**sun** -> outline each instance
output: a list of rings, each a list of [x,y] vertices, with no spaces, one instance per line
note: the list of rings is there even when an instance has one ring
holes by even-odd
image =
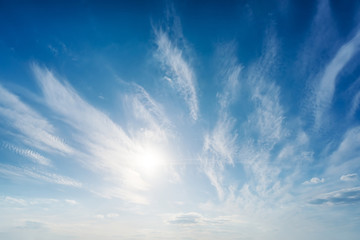
[[[153,176],[159,174],[165,164],[165,158],[166,160],[165,154],[163,150],[157,146],[151,145],[150,144],[145,146],[141,149],[137,155],[136,159],[136,163],[137,167],[142,174],[149,176]]]

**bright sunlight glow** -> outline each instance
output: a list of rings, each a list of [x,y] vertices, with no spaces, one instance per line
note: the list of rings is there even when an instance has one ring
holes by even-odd
[[[148,176],[154,176],[154,175],[159,173],[161,169],[162,165],[163,167],[165,163],[165,156],[164,151],[156,146],[150,145],[146,145],[148,146],[143,147],[136,158],[136,165],[140,172]]]

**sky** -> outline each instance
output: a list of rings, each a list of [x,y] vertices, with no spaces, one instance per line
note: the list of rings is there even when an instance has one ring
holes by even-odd
[[[195,240],[206,239],[245,240],[319,240],[358,239],[360,230],[360,1],[301,0],[255,1],[96,1],[0,1],[0,239],[62,239],[112,240],[117,239],[156,239]]]

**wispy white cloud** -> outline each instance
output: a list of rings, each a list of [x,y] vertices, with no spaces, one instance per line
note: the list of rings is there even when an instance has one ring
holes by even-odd
[[[248,205],[247,199],[257,199],[258,206],[250,204],[260,210],[264,199],[268,199],[268,203],[279,200],[289,186],[290,180],[284,181],[292,172],[282,168],[285,164],[288,158],[279,158],[276,162],[272,155],[272,151],[276,145],[280,144],[288,136],[288,131],[284,126],[285,115],[282,104],[280,102],[280,87],[272,79],[272,68],[277,66],[278,45],[276,36],[270,28],[267,34],[262,56],[258,61],[248,68],[247,75],[247,83],[249,90],[251,103],[254,107],[252,112],[247,117],[247,122],[243,123],[244,137],[248,140],[243,142],[239,151],[239,160],[245,171],[248,180],[243,186],[238,200]],[[286,151],[284,150],[283,154],[290,154],[296,147],[290,144]],[[278,178],[283,169],[284,178]]]
[[[65,185],[78,188],[82,187],[82,183],[78,181],[68,177],[53,173],[34,168],[27,168],[17,167],[10,165],[4,164],[0,164],[1,168],[0,169],[0,174],[8,178],[26,178],[35,179],[40,181],[44,181],[50,183]]]
[[[95,108],[78,95],[78,94],[69,84],[60,82],[52,72],[33,63],[32,68],[37,80],[43,92],[45,104],[62,120],[74,130],[72,136],[78,147],[78,157],[84,165],[100,175],[105,174],[104,184],[109,184],[113,187],[104,187],[101,191],[93,190],[100,195],[108,198],[115,197],[137,203],[147,203],[147,200],[141,195],[151,187],[146,178],[147,176],[143,171],[144,167],[139,164],[148,164],[143,161],[151,161],[148,155],[153,153],[148,149],[154,150],[156,144],[164,143],[167,137],[163,127],[168,124],[165,116],[159,104],[157,104],[143,88],[139,86],[135,86],[136,91],[132,98],[136,118],[140,118],[150,125],[149,130],[144,132],[139,128],[134,134],[129,135],[117,124],[112,121],[107,115]],[[152,146],[148,146],[151,142]]]
[[[134,191],[134,189],[130,189],[126,188],[128,186],[113,186],[111,187],[107,187],[103,188],[99,191],[95,192],[94,190],[94,194],[101,196],[101,197],[110,199],[113,198],[118,198],[132,203],[144,205],[148,205],[149,201],[142,193],[138,191]]]
[[[338,30],[334,27],[337,25],[334,19],[332,14],[331,5],[328,0],[321,0],[316,2],[316,13],[312,21],[309,31],[309,36],[305,39],[304,46],[299,52],[298,63],[297,61],[296,69],[299,73],[303,73],[307,77],[314,77],[314,71],[316,75],[316,72],[323,66],[324,62],[319,57],[333,52],[334,44],[326,44],[336,41]]]
[[[27,202],[31,205],[51,205],[59,203],[63,202],[62,201],[58,199],[50,198],[37,198],[33,199],[27,199]]]
[[[303,184],[307,184],[307,185],[311,184],[315,184],[324,183],[325,181],[325,179],[323,178],[314,177],[309,180],[304,182]]]
[[[35,111],[21,101],[18,97],[7,90],[0,85],[0,115],[3,115],[2,121],[6,121],[9,126],[17,130],[20,135],[21,140],[22,140],[27,144],[35,147],[39,149],[50,151],[57,151],[61,153],[70,153],[74,150],[58,137],[56,135],[56,131],[52,125],[44,118]]]
[[[220,165],[227,164],[233,165],[237,147],[236,146],[236,139],[237,135],[234,132],[234,119],[230,119],[225,117],[218,120],[216,125],[211,134],[212,135],[205,136],[203,150],[209,153],[215,157],[218,157],[218,160],[221,161]]]
[[[119,217],[119,214],[115,213],[109,213],[105,216],[108,218],[115,218]]]
[[[200,159],[204,172],[208,177],[212,185],[216,188],[218,195],[221,200],[224,198],[223,173],[225,166],[228,165],[234,166],[234,159],[237,152],[236,140],[237,136],[235,128],[235,119],[230,115],[229,106],[235,100],[239,83],[239,78],[242,67],[238,62],[234,54],[235,48],[231,43],[218,48],[218,59],[220,67],[220,74],[219,72],[220,82],[223,86],[222,92],[217,93],[218,105],[218,119],[212,131],[204,136],[204,143]]]
[[[283,169],[284,164],[290,166],[287,162],[289,157],[299,153],[303,154],[303,148],[299,145],[307,145],[307,134],[299,134],[294,142],[288,146],[287,153],[283,152],[283,156],[275,161],[271,153],[274,147],[288,137],[288,131],[284,126],[285,113],[280,102],[280,87],[270,80],[271,76],[271,69],[276,66],[277,52],[277,42],[270,30],[262,58],[243,73],[242,67],[234,56],[235,49],[231,45],[227,45],[225,49],[222,48],[223,64],[219,64],[223,87],[222,92],[217,93],[219,108],[219,115],[218,120],[213,130],[205,135],[203,151],[200,158],[204,171],[217,191],[220,200],[225,200],[225,203],[238,207],[251,205],[255,209],[260,209],[265,198],[270,203],[272,198],[274,202],[280,202],[279,199],[287,197],[286,193],[293,183],[292,177],[298,169],[288,167]],[[250,93],[250,99],[254,107],[253,112],[248,115],[248,121],[241,124],[241,130],[237,130],[236,119],[231,116],[230,109],[231,104],[235,103],[239,93],[240,81],[239,83],[240,73],[244,78],[242,85],[246,96]],[[229,168],[235,166],[242,171],[238,174],[245,174],[244,178],[237,177],[237,181],[231,180],[225,174]],[[280,178],[279,176],[282,171],[284,176]],[[239,138],[243,141],[238,142]]]
[[[79,204],[76,200],[70,199],[65,199],[65,202],[71,205],[78,205]]]
[[[309,144],[309,135],[301,129],[301,120],[298,119],[287,121],[287,113],[282,102],[280,85],[278,85],[273,73],[273,69],[278,67],[278,44],[276,36],[271,28],[267,34],[267,36],[261,58],[248,68],[245,68],[244,79],[242,85],[246,90],[246,95],[249,95],[249,102],[253,107],[252,111],[247,116],[247,121],[241,124],[241,131],[238,138],[241,139],[238,146],[237,155],[238,162],[235,164],[241,164],[240,170],[238,174],[242,176],[243,182],[233,183],[233,195],[229,194],[226,204],[230,205],[229,209],[236,208],[241,209],[251,215],[257,212],[267,212],[269,207],[279,210],[278,207],[285,205],[295,198],[289,192],[295,189],[299,181],[302,181],[303,174],[306,168],[311,162],[313,158],[313,153]]]
[[[353,188],[349,188],[343,189],[336,191],[323,194],[314,199],[310,201],[310,203],[315,205],[319,205],[328,204],[326,205],[352,204],[359,203],[360,201],[360,187],[357,187]]]
[[[12,204],[18,204],[23,206],[27,205],[27,201],[21,198],[16,198],[8,196],[7,195],[4,199],[5,202]]]
[[[213,217],[205,217],[201,214],[197,212],[188,212],[186,213],[181,213],[175,214],[172,216],[168,218],[167,223],[171,224],[180,225],[218,225],[237,222],[237,223],[241,222],[238,216],[234,215],[223,216]]]
[[[40,230],[39,229],[43,230],[47,229],[47,227],[45,223],[36,221],[24,221],[24,223],[20,226],[18,226],[18,228],[23,229]]]
[[[351,107],[349,113],[349,114],[351,117],[354,116],[354,115],[358,110],[360,106],[360,91],[358,92],[357,92],[352,101]]]
[[[219,198],[223,199],[224,195],[223,182],[223,172],[226,165],[234,165],[234,159],[237,149],[235,142],[236,140],[236,134],[233,134],[234,120],[232,119],[221,119],[216,125],[214,130],[210,134],[205,136],[203,149],[200,158],[204,172],[208,177],[212,185],[216,188]]]
[[[136,93],[129,95],[126,99],[126,101],[131,108],[132,112],[136,119],[142,120],[146,125],[148,133],[146,134],[152,134],[153,138],[159,141],[166,141],[169,135],[171,135],[172,124],[167,117],[163,108],[161,104],[154,100],[146,90],[142,87],[136,84],[133,84]]]
[[[237,48],[235,42],[220,45],[217,49],[216,56],[218,59],[218,72],[219,70],[218,76],[220,79],[220,83],[223,87],[222,86],[222,91],[217,93],[218,102],[220,115],[223,111],[227,111],[230,104],[234,102],[238,96],[240,85],[240,75],[243,67],[238,61],[235,55]]]
[[[196,79],[195,74],[190,64],[185,60],[184,55],[182,50],[178,48],[174,42],[170,40],[168,33],[160,29],[160,30],[155,31],[157,48],[156,56],[159,59],[163,66],[167,75],[165,77],[173,88],[175,88],[182,96],[185,100],[190,110],[190,114],[193,120],[197,120],[199,113],[198,100],[196,90]]]
[[[326,67],[320,79],[316,94],[315,111],[315,127],[319,128],[323,119],[324,115],[331,105],[336,85],[336,81],[339,73],[359,50],[360,48],[360,31],[358,31],[353,38],[342,46],[338,51],[334,57]]]
[[[35,170],[27,169],[25,169],[23,170],[25,175],[35,179],[42,180],[48,182],[62,185],[66,185],[79,188],[80,187],[82,186],[82,183],[71,178],[63,176],[58,174]]]
[[[62,117],[63,121],[67,123],[77,131],[77,134],[74,134],[76,140],[84,145],[82,151],[88,151],[91,156],[96,157],[88,164],[92,164],[101,169],[105,169],[117,171],[122,170],[122,166],[131,159],[124,159],[120,156],[125,153],[128,158],[128,152],[136,148],[134,142],[127,136],[125,132],[103,113],[93,107],[81,98],[69,85],[60,83],[55,77],[52,72],[45,68],[41,68],[35,63],[32,68],[44,94],[44,99],[46,103],[51,109]],[[118,162],[113,158],[119,158]]]
[[[103,219],[106,217],[102,214],[98,214],[94,217],[96,218],[99,219]]]
[[[47,166],[49,166],[51,165],[51,161],[47,158],[35,151],[30,149],[26,149],[20,148],[11,144],[7,143],[2,143],[3,147],[7,149],[25,157],[29,158],[36,163]]]
[[[331,175],[335,175],[339,176],[345,172],[351,172],[354,168],[358,168],[360,165],[359,159],[360,147],[360,126],[349,129],[345,134],[338,147],[334,152],[330,154],[329,159],[330,160],[326,166],[326,170],[327,174]]]
[[[69,205],[77,205],[80,203],[75,200],[71,199],[63,199],[65,200],[50,198],[26,198],[26,199],[18,197],[8,196],[6,196],[3,198],[0,197],[0,201],[2,201],[7,204],[5,205],[8,206],[16,206],[14,207],[20,206],[25,207],[42,206],[53,206],[57,205],[60,206],[65,204],[63,203],[65,203]]]
[[[191,224],[198,224],[202,222],[203,221],[203,217],[201,214],[194,212],[191,212],[187,213],[181,213],[174,216],[169,220],[168,219],[168,223],[173,224],[182,224],[186,225]]]
[[[350,174],[342,175],[340,178],[341,181],[356,181],[357,179],[357,175],[356,173],[352,173]]]
[[[280,91],[279,87],[272,83],[267,83],[263,81],[257,82],[253,94],[252,99],[256,106],[254,114],[250,117],[249,122],[256,124],[253,126],[257,131],[259,135],[258,138],[258,142],[261,146],[265,148],[272,149],[275,144],[279,142],[286,132],[282,126],[284,119],[284,114],[279,98]]]
[[[248,128],[256,134],[256,139],[258,146],[265,150],[270,150],[287,135],[287,130],[283,127],[285,116],[282,104],[280,102],[280,98],[281,90],[274,79],[272,79],[272,69],[278,65],[278,43],[275,32],[270,28],[267,33],[261,58],[249,67],[247,74],[247,84],[248,84],[251,96],[251,100],[254,107],[253,113],[248,118]]]

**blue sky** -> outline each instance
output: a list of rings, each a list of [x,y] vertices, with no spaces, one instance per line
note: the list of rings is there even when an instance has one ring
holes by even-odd
[[[189,1],[122,1],[118,3],[94,1],[36,2],[1,1],[0,9],[0,239],[250,239],[257,240],[344,239],[355,240],[359,237],[360,213],[360,10],[360,1],[284,1],[209,1],[205,3]]]

